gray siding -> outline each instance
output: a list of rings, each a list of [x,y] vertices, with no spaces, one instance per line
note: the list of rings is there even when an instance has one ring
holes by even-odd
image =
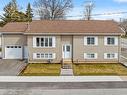
[[[119,61],[119,57],[118,59],[109,59],[111,60],[107,59],[104,59],[104,53],[118,53],[119,56],[120,50],[120,45],[119,47],[120,43],[120,39],[118,45],[119,46],[105,46],[104,43],[104,36],[98,36],[98,45],[96,46],[88,46],[84,45],[84,36],[74,36],[73,47],[73,61],[75,62],[79,61],[80,62],[89,62],[87,63],[92,62],[101,62],[102,64],[102,62],[106,63],[111,62],[115,63],[113,62],[117,63]],[[96,53],[98,54],[98,58],[93,60],[84,59],[84,53]]]

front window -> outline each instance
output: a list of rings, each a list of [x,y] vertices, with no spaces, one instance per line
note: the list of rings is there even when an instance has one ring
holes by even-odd
[[[107,54],[107,59],[114,59],[115,58],[115,54]]]
[[[54,59],[55,58],[55,54],[53,53],[36,53],[36,59]]]
[[[97,59],[97,54],[95,53],[84,53],[84,58],[87,59]]]
[[[41,46],[44,47],[44,38],[41,38]]]
[[[87,54],[87,58],[95,58],[95,54]]]
[[[115,39],[113,38],[107,38],[107,44],[110,45],[114,45],[115,43]]]
[[[39,46],[40,44],[40,38],[36,38],[36,46]]]
[[[53,42],[51,37],[50,39],[49,37],[49,46],[52,46],[53,45],[52,41]]]
[[[36,40],[36,46],[39,47],[53,47],[53,37],[37,37]]]
[[[95,43],[95,38],[93,37],[87,37],[87,45],[94,45]]]
[[[45,47],[48,47],[48,42],[49,44],[48,40],[50,39],[46,38],[45,39]]]
[[[40,54],[37,53],[36,56],[37,54],[37,58],[40,58]]]

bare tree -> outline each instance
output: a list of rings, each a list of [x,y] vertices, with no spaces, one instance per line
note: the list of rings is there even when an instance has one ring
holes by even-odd
[[[125,36],[127,36],[127,19],[123,19],[123,21],[121,18],[120,22],[120,26],[125,32]]]
[[[92,16],[91,18],[92,15],[92,12],[95,6],[94,2],[88,1],[87,1],[85,5],[85,11],[84,12],[85,20],[91,20]]]
[[[34,3],[35,10],[38,14],[39,15],[41,20],[46,19],[51,20],[60,19],[64,19],[67,12],[73,7],[72,2],[72,0],[36,0]]]

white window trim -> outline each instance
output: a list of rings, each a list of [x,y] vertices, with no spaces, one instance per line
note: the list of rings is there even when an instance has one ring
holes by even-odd
[[[98,54],[96,53],[84,53],[84,59],[96,59],[98,58]],[[93,58],[88,58],[87,55],[88,54],[94,54],[96,56]]]
[[[33,59],[42,59],[42,60],[55,59],[56,57],[56,53],[37,53],[33,53]],[[45,58],[41,58],[41,54],[44,54],[44,56],[47,54],[48,54],[48,58],[43,57]],[[51,58],[49,58],[49,54],[52,54],[53,57]],[[40,58],[37,58],[37,54],[40,54]]]
[[[55,48],[56,46],[56,37],[54,36],[34,36],[33,39],[33,47],[36,48]],[[36,46],[36,39],[39,38],[52,38],[52,47],[50,46],[42,46],[44,47],[40,46]],[[40,42],[40,44],[41,44],[41,43]]]
[[[118,37],[114,36],[108,36],[104,37],[104,45],[109,46],[117,46],[118,44]],[[115,44],[107,44],[107,38],[114,38],[115,42]]]
[[[98,44],[98,36],[84,36],[84,45],[91,46],[97,46]],[[87,44],[87,38],[89,37],[94,37],[95,40],[95,44]]]
[[[118,53],[104,53],[104,59],[118,59]],[[107,55],[109,54],[114,54],[116,56],[113,58],[108,58]]]

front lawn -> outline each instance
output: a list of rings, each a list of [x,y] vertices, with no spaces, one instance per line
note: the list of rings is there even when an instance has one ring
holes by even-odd
[[[127,68],[120,64],[111,64],[113,63],[109,64],[94,64],[96,63],[92,64],[93,63],[89,64],[76,64],[78,65],[74,64],[73,67],[73,71],[75,76],[91,75],[106,75],[104,76],[109,75],[115,75],[113,76],[117,75],[122,76],[126,76],[127,74]]]
[[[30,64],[19,74],[22,76],[59,76],[60,74],[61,64],[42,64],[39,63],[35,64]]]

